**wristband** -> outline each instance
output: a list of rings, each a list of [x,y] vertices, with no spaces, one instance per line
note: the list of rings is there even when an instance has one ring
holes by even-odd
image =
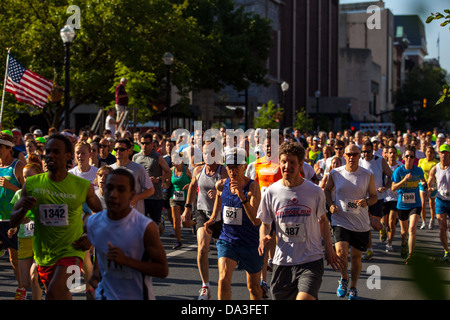
[[[248,202],[249,202],[249,200],[247,197],[245,201],[242,201],[242,205],[243,205]]]
[[[183,207],[188,208],[192,208],[192,205],[190,204],[185,204],[185,206]]]

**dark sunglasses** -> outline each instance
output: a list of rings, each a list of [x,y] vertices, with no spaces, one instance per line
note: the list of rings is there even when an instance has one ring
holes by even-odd
[[[355,157],[359,155],[359,153],[346,153],[346,156],[349,157]]]
[[[114,148],[114,151],[117,152],[118,151],[123,152],[129,149],[125,148]]]
[[[148,145],[152,144],[152,142],[141,142],[141,145]]]
[[[414,158],[414,156],[412,155],[405,155],[405,158]]]

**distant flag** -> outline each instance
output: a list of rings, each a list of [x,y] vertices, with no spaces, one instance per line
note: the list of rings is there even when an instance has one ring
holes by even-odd
[[[53,87],[53,83],[39,75],[23,67],[12,55],[8,53],[7,71],[5,91],[8,92],[13,93],[18,101],[38,107],[43,108],[47,101]]]

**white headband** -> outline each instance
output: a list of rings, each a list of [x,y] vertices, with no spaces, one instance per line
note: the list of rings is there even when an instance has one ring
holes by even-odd
[[[0,144],[2,144],[10,147],[14,147],[14,144],[11,142],[7,140],[0,139]]]

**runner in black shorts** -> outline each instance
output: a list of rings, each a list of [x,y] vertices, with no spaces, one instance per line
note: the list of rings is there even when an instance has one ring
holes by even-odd
[[[410,264],[412,262],[416,239],[416,231],[422,208],[422,203],[419,192],[419,183],[423,182],[426,195],[428,192],[426,182],[424,178],[424,173],[422,169],[414,165],[415,154],[415,150],[412,146],[407,146],[404,154],[405,164],[397,168],[392,176],[392,190],[398,192],[398,199],[397,206],[401,229],[402,245],[401,257],[406,259],[406,264]],[[409,234],[408,245],[408,249],[406,246],[406,241]]]
[[[216,193],[215,185],[217,181],[228,176],[225,167],[214,161],[216,149],[214,151],[215,143],[206,142],[203,147],[203,157],[205,161],[205,165],[195,167],[192,175],[192,179],[188,189],[185,208],[182,217],[183,221],[190,221],[192,218],[192,205],[198,189],[197,202],[197,209],[195,212],[197,243],[198,243],[197,258],[198,269],[202,280],[202,287],[199,291],[199,295],[198,300],[209,300],[210,296],[209,269],[209,253],[211,238],[218,239],[222,228],[222,219],[209,226],[212,234],[207,233],[204,228],[204,223],[209,220],[213,210]]]

